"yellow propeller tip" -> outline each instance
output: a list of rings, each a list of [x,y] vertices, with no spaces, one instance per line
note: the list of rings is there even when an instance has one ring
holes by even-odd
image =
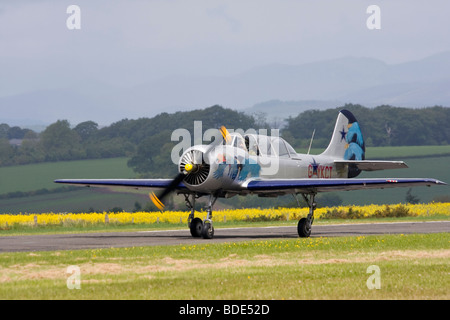
[[[156,196],[154,192],[150,192],[149,195],[151,200],[154,204],[159,210],[163,211],[164,207],[165,207],[164,205],[158,197]]]
[[[231,137],[228,131],[225,126],[221,126],[220,131],[224,139],[228,142],[231,140]]]

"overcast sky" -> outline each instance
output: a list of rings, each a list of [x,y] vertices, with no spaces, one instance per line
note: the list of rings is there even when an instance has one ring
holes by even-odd
[[[0,97],[30,91],[75,86],[83,82],[102,83],[122,87],[130,87],[156,79],[173,75],[229,75],[242,72],[257,66],[276,63],[297,65],[313,61],[350,56],[377,58],[388,63],[397,63],[419,59],[450,49],[450,2],[446,0],[418,1],[408,0],[320,0],[239,0],[218,1],[210,0],[157,0],[153,1],[135,0],[69,0],[35,0],[31,1],[2,0],[0,4]],[[70,16],[65,10],[73,3],[81,8],[81,30],[69,30],[65,23]],[[381,8],[381,30],[369,30],[365,23],[370,16],[365,10],[373,3]]]

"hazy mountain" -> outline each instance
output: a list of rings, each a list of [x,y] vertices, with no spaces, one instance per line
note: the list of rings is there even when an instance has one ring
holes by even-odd
[[[58,119],[67,119],[73,124],[87,120],[94,120],[104,125],[125,118],[151,117],[159,113],[207,107],[216,104],[235,109],[246,110],[251,112],[276,110],[277,116],[284,117],[292,112],[297,113],[309,108],[335,107],[348,102],[370,106],[389,104],[397,106],[416,107],[439,105],[450,106],[450,52],[444,52],[421,60],[393,65],[371,58],[347,57],[298,65],[273,64],[254,68],[233,76],[213,77],[174,76],[161,79],[130,88],[118,88],[87,81],[68,88],[31,92],[8,96],[0,97],[0,123],[8,119],[31,119],[37,123],[43,122],[50,123]]]

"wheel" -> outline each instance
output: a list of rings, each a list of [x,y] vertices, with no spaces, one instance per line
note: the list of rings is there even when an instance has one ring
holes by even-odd
[[[311,232],[311,227],[306,218],[302,218],[298,223],[298,233],[300,237],[302,237],[306,238],[310,236]]]
[[[204,239],[212,239],[214,235],[214,229],[211,223],[209,222],[205,222],[203,225],[202,232],[201,234]]]
[[[191,221],[190,226],[190,232],[193,237],[199,237],[202,235],[203,223],[201,219],[199,218],[195,218]]]

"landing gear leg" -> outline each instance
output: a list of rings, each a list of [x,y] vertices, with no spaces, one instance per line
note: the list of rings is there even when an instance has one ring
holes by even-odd
[[[214,235],[214,228],[212,224],[212,208],[214,204],[217,199],[217,197],[210,193],[207,208],[207,216],[205,220],[203,221],[203,225],[201,235],[204,239],[212,239]]]
[[[195,194],[190,195],[186,194],[185,195],[184,194],[185,198],[186,205],[191,211],[191,212],[188,217],[188,226],[190,230],[191,235],[194,237],[200,237],[202,232],[203,224],[202,220],[199,218],[194,218],[195,206],[195,198],[196,200]]]
[[[315,194],[313,193],[309,195],[309,200],[306,194],[302,194],[302,195],[309,207],[309,213],[306,218],[301,218],[298,224],[298,233],[300,237],[309,237],[311,233],[311,227],[314,220],[314,211],[316,207],[316,204],[314,200],[315,198]]]

